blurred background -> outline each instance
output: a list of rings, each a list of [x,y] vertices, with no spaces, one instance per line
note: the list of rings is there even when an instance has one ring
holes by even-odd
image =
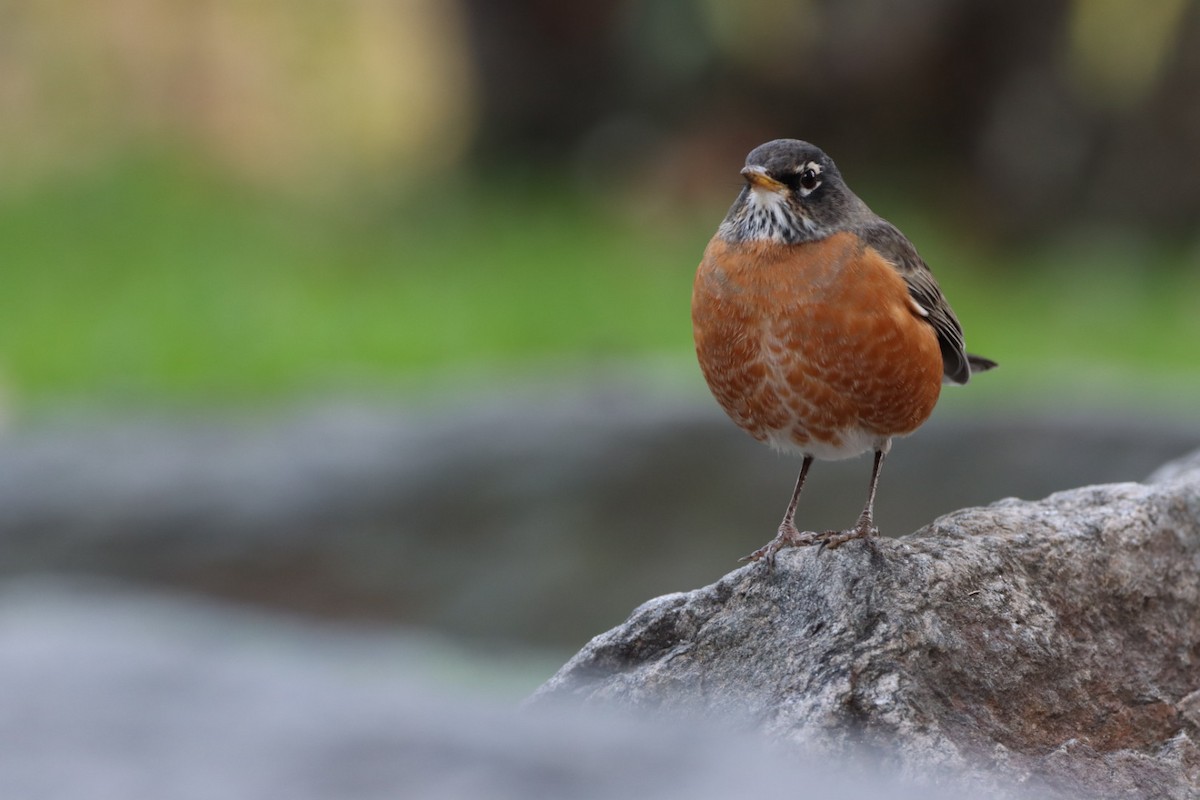
[[[94,612],[117,593],[116,617],[179,603],[212,603],[213,620],[254,613],[405,641],[424,677],[513,699],[530,691],[573,651],[649,597],[711,583],[773,534],[799,464],[762,449],[721,417],[694,365],[688,308],[694,265],[738,189],[745,152],[772,137],[807,138],[830,152],[857,193],[916,242],[963,321],[969,346],[1003,367],[945,395],[933,422],[896,448],[884,472],[878,514],[887,534],[904,534],[959,506],[1109,480],[1140,480],[1157,465],[1200,444],[1200,4],[1194,0],[984,0],[600,0],[579,4],[531,0],[97,0],[0,3],[0,562],[9,596],[7,634],[37,636],[39,613],[72,631],[71,597]],[[862,460],[816,468],[802,514],[812,528],[846,526],[859,509],[870,465]]]

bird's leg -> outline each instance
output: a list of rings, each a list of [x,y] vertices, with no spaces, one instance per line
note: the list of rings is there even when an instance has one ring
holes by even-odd
[[[814,544],[816,539],[814,534],[799,531],[795,525],[794,519],[799,497],[814,457],[805,455],[792,496],[775,538],[766,545],[740,560],[745,561],[754,561],[765,560],[769,567],[774,567],[776,552],[785,547],[803,546]]]
[[[875,449],[874,460],[867,500],[855,527],[849,530],[823,537],[821,543],[823,548],[835,549],[844,543],[853,539],[870,537],[878,534],[878,529],[874,526],[873,517],[873,508],[880,471],[886,451],[882,449]]]

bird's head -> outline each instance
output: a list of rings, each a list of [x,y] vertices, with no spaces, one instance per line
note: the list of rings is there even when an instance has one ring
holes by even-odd
[[[833,160],[819,148],[807,142],[791,139],[780,139],[763,144],[750,152],[741,173],[746,183],[718,231],[719,236],[731,241],[769,240],[789,244],[823,238],[845,228],[871,213],[860,199],[849,190]]]

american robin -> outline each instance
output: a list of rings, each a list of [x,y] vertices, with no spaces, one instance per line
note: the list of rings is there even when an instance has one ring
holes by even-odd
[[[931,415],[943,383],[965,384],[973,373],[993,368],[996,362],[966,353],[962,329],[927,265],[899,229],[878,216],[848,188],[835,164],[820,148],[803,141],[781,138],[751,150],[741,173],[747,181],[706,249],[696,275],[692,301],[694,338],[700,365],[711,391],[732,420],[758,440],[804,457],[795,488],[775,539],[745,558],[772,564],[780,548],[818,544],[832,548],[852,539],[876,535],[873,507],[881,465],[894,437],[912,433]],[[855,526],[845,531],[801,532],[794,523],[797,502],[813,460],[850,458],[873,449],[874,460],[866,502]]]

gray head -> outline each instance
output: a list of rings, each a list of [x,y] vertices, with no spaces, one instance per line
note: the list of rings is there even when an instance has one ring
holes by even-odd
[[[771,240],[791,244],[823,238],[874,218],[873,212],[846,186],[836,165],[820,148],[801,140],[779,139],[761,145],[750,152],[742,172],[747,182],[718,230],[718,235],[729,241]]]

